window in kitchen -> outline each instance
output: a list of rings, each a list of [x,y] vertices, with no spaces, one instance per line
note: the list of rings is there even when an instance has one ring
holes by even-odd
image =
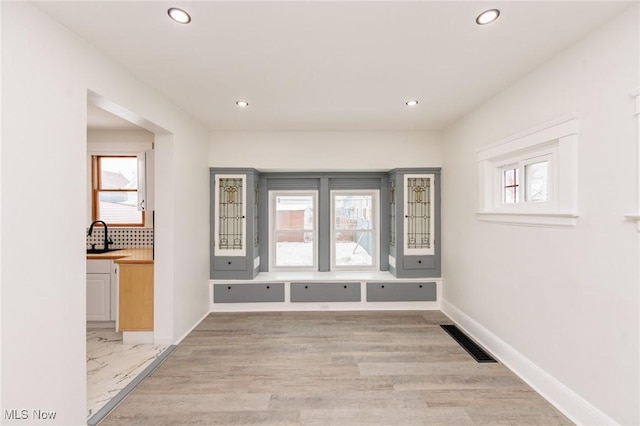
[[[331,270],[346,269],[354,269],[359,270],[378,269],[379,240],[378,235],[378,191],[370,191],[353,190],[349,191],[331,191],[332,226],[331,235]]]
[[[269,257],[271,264],[270,270],[317,270],[317,191],[271,191],[270,196],[270,206],[271,212],[269,219],[271,232]]]
[[[125,226],[144,226],[144,212],[138,209],[138,156],[92,156],[92,219],[105,221],[108,225]]]

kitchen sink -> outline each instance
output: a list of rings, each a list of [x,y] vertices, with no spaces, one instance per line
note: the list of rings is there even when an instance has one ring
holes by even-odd
[[[109,248],[111,249],[106,249],[100,248],[102,249],[91,248],[93,249],[87,249],[86,252],[88,254],[99,254],[111,252],[116,251],[118,251],[122,249]]]

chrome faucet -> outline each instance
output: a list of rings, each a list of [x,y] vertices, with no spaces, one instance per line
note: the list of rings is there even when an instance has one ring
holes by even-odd
[[[97,223],[101,223],[104,227],[104,250],[107,250],[109,244],[113,244],[113,242],[108,236],[108,227],[106,223],[104,221],[100,220],[95,220],[97,221],[92,222],[90,226],[88,231],[87,236],[92,236],[93,229],[95,224]]]

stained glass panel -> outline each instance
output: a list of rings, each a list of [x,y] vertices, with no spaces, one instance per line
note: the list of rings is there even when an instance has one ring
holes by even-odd
[[[409,177],[407,180],[407,193],[406,234],[407,242],[406,247],[409,249],[431,249],[431,178]]]
[[[243,190],[243,178],[220,178],[218,190],[219,218],[218,234],[219,250],[230,250],[243,249],[243,201],[244,197]]]

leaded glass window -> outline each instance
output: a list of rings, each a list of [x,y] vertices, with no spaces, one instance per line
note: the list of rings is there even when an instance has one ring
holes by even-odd
[[[395,223],[396,215],[396,194],[395,181],[391,180],[389,183],[389,191],[390,213],[390,245],[395,246],[396,244],[396,221]]]
[[[219,177],[218,182],[218,250],[244,250],[244,227],[245,212],[243,188],[245,179],[242,177]]]
[[[434,188],[433,189],[434,175],[405,175],[405,254],[411,255],[428,254],[433,254]]]
[[[259,181],[256,179],[254,190],[254,231],[253,229],[254,235],[254,247],[258,248],[259,244]]]

